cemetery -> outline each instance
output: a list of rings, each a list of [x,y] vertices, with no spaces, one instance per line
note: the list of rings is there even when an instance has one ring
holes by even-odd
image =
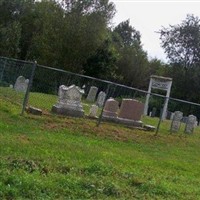
[[[146,2],[99,0],[92,1],[64,0],[2,0],[0,4],[1,15],[0,20],[0,200],[17,200],[92,199],[113,200],[118,199],[165,200],[200,199],[200,147],[200,17],[196,9],[198,2],[178,2],[155,2],[149,1],[147,6]],[[170,23],[177,21],[176,17],[182,17],[184,12],[186,18],[178,24]],[[124,21],[119,21],[122,15]],[[197,15],[191,14],[194,10]],[[136,25],[142,29],[137,30]]]

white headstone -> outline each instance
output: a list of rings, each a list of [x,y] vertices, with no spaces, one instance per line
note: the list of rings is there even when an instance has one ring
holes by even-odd
[[[183,113],[179,111],[175,111],[177,112],[174,112],[173,121],[172,119],[171,128],[171,132],[177,132],[179,129],[181,124],[181,120],[183,116]]]
[[[106,97],[106,93],[102,91],[98,94],[97,101],[97,105],[100,107],[102,107],[104,103]]]
[[[82,95],[85,92],[78,87],[74,85],[67,87],[65,85],[61,85],[59,88],[58,95],[59,95],[57,104],[52,107],[52,111],[59,114],[75,116],[80,117],[84,115],[83,107],[82,106],[81,101]]]
[[[98,92],[98,88],[94,86],[91,86],[90,90],[88,94],[87,99],[88,101],[93,102],[95,101],[97,92]]]
[[[185,133],[193,133],[194,128],[197,120],[196,116],[192,115],[189,115],[187,119],[185,130]]]
[[[28,86],[29,80],[30,79],[25,79],[23,76],[19,76],[16,81],[14,87],[14,89],[18,92],[26,92]]]
[[[97,117],[98,107],[97,105],[92,105],[90,109],[89,116],[91,117],[95,117],[96,118]]]

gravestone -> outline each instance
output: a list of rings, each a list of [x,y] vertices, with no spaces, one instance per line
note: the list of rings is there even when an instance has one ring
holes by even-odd
[[[192,115],[189,115],[187,119],[187,120],[185,128],[185,133],[193,133],[194,128],[197,120],[196,116]]]
[[[172,112],[171,115],[170,120],[173,120],[174,114],[174,112]]]
[[[89,116],[92,117],[97,118],[98,106],[96,105],[92,105],[90,109]]]
[[[29,80],[30,79],[26,79],[22,76],[19,76],[16,80],[14,87],[15,91],[20,92],[26,92],[28,86]]]
[[[183,116],[183,113],[179,111],[175,111],[174,114],[173,119],[171,125],[171,132],[177,132],[179,129],[181,124],[181,120]]]
[[[52,108],[52,112],[59,114],[72,116],[77,117],[83,117],[84,115],[84,111],[81,102],[82,95],[85,94],[83,93],[85,92],[78,87],[74,85],[69,86],[71,87],[67,87],[64,85],[62,85],[59,87],[58,96],[59,94],[58,101]]]
[[[188,117],[186,116],[184,116],[181,121],[181,122],[186,123],[187,123]]]
[[[169,120],[171,119],[172,112],[168,111],[167,110],[166,119]]]
[[[106,102],[104,108],[102,116],[102,118],[107,119],[113,119],[117,118],[117,114],[119,107],[119,102],[113,99],[114,98],[109,98]]]
[[[96,98],[96,95],[98,91],[98,88],[94,86],[91,86],[90,90],[89,91],[88,95],[86,99],[90,102],[94,102]]]
[[[136,100],[132,99],[123,99],[121,104],[119,113],[118,117],[123,119],[127,119],[131,120],[138,121],[140,120],[144,110],[144,104]]]
[[[100,107],[102,107],[104,103],[106,97],[106,93],[102,91],[98,94],[97,101],[97,105]]]

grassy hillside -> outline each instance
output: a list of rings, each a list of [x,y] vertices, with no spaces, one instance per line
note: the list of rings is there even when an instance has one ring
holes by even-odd
[[[0,199],[114,199],[118,198],[123,199],[200,199],[200,190],[199,186],[200,178],[200,147],[199,149],[200,140],[199,129],[197,129],[193,135],[187,135],[181,133],[170,135],[168,131],[169,126],[169,122],[165,121],[162,125],[160,134],[155,137],[154,133],[123,127],[119,125],[107,123],[103,123],[100,127],[96,127],[96,121],[87,119],[81,119],[57,116],[47,113],[42,116],[36,116],[30,115],[20,116],[20,105],[10,102],[5,95],[0,95]],[[157,120],[150,118],[145,118],[145,120],[152,124],[156,124]],[[37,102],[38,96],[33,94],[30,101]],[[49,102],[46,98],[44,101]]]

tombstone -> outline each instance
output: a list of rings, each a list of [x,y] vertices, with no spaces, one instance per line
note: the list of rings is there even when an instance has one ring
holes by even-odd
[[[180,131],[179,130],[181,124],[181,120],[183,116],[183,113],[179,111],[178,111],[174,112],[174,114],[173,119],[171,125],[171,130],[169,131],[174,132]]]
[[[155,107],[154,106],[151,112],[151,117],[155,117],[156,115],[157,108]]]
[[[144,104],[136,100],[132,99],[123,99],[121,104],[119,113],[118,117],[123,119],[127,119],[135,121],[140,121],[144,110]]]
[[[192,115],[189,115],[187,119],[187,120],[185,128],[185,133],[193,133],[194,128],[197,120],[196,116]]]
[[[98,91],[98,88],[93,86],[92,85],[89,91],[88,95],[86,99],[90,102],[94,102],[96,98],[96,95]]]
[[[104,108],[102,116],[102,118],[107,119],[113,119],[117,118],[117,114],[119,107],[119,102],[113,99],[114,98],[109,98],[106,102]]]
[[[188,117],[184,116],[181,120],[181,122],[186,123],[188,119]]]
[[[104,102],[106,97],[106,93],[102,91],[98,94],[97,101],[97,103],[96,103],[99,107],[103,107]]]
[[[174,114],[172,111],[171,115],[170,120],[173,120]]]
[[[98,106],[96,105],[92,105],[90,109],[89,116],[95,118],[97,118]]]
[[[166,115],[166,119],[169,120],[171,119],[172,112],[168,111],[167,111]]]
[[[65,85],[61,85],[59,88],[58,95],[58,101],[52,108],[52,112],[59,114],[72,116],[77,117],[83,117],[84,115],[84,111],[81,102],[82,95],[84,94],[84,91],[82,90],[78,87],[74,85],[69,86],[71,87],[66,87]]]
[[[30,79],[26,79],[22,76],[19,76],[16,81],[14,87],[15,91],[20,92],[26,92],[28,86],[29,80]]]

